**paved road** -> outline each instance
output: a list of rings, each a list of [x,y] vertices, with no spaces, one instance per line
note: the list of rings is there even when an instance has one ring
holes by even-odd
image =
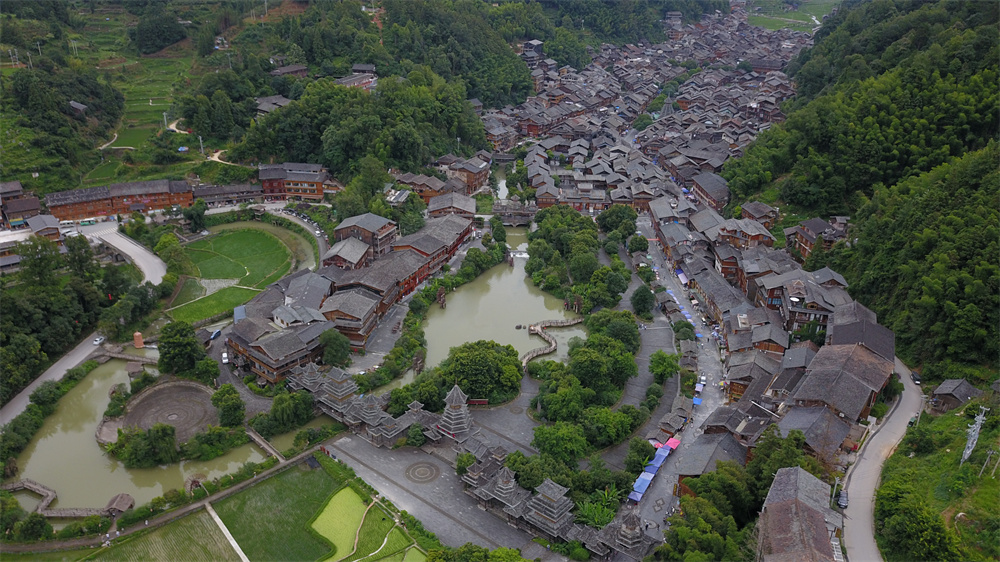
[[[905,388],[899,401],[861,448],[856,463],[849,468],[845,486],[848,492],[849,506],[845,511],[844,542],[849,562],[875,562],[883,559],[875,541],[873,519],[875,492],[879,484],[882,466],[904,436],[910,418],[918,413],[923,402],[923,395],[920,388],[910,379],[910,370],[896,357],[895,361],[896,371],[900,376]]]
[[[23,390],[0,409],[0,424],[5,424],[22,412],[28,405],[31,393],[44,382],[52,380],[60,380],[68,369],[72,368],[83,362],[96,348],[92,341],[99,335],[95,332],[85,336],[79,344],[64,355]],[[117,223],[112,222],[80,227],[80,232],[99,237],[129,256],[137,267],[143,272],[145,279],[159,285],[166,270],[165,264],[151,252],[137,243],[117,232]]]
[[[118,232],[118,222],[110,221],[87,226],[79,227],[80,232],[87,235],[95,236],[127,255],[143,274],[145,281],[149,281],[155,284],[159,284],[166,273],[166,264],[152,252],[137,242]]]
[[[51,380],[60,380],[67,370],[74,367],[84,361],[90,353],[94,352],[98,348],[93,343],[94,338],[98,336],[96,332],[88,335],[74,348],[64,355],[23,390],[0,409],[0,425],[5,424],[22,412],[27,407],[31,393],[44,382]]]

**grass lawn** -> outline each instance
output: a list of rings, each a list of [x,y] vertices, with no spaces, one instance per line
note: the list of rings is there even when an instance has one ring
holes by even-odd
[[[199,283],[197,279],[189,278],[184,280],[184,283],[176,298],[171,304],[173,306],[179,306],[204,296],[205,290],[203,286]]]
[[[380,551],[395,523],[392,516],[379,506],[375,506],[368,511],[361,526],[356,551],[350,556],[346,558],[336,555],[330,561],[339,559],[345,562],[351,562],[366,558],[377,551],[390,554],[393,550]]]
[[[995,448],[1000,436],[1000,426],[990,423],[990,411],[979,435],[976,447],[969,459],[960,469],[959,464],[967,441],[966,428],[974,422],[973,417],[979,411],[976,405],[965,406],[972,415],[964,415],[961,408],[936,416],[925,414],[920,417],[920,426],[907,429],[907,436],[915,434],[923,441],[931,441],[930,452],[909,457],[912,450],[907,438],[885,463],[882,474],[882,483],[900,481],[910,484],[917,495],[925,499],[933,512],[942,514],[946,526],[956,531],[961,547],[968,550],[964,559],[995,559],[1000,551],[1000,536],[995,532],[997,517],[997,500],[1000,496],[1000,480],[989,477],[997,458],[993,456],[982,477],[977,476],[987,458],[987,449]],[[899,558],[888,555],[890,561]],[[956,520],[959,513],[965,514]],[[880,549],[885,546],[880,540]]]
[[[230,545],[222,532],[206,511],[199,511],[155,530],[102,551],[91,559],[95,560],[144,562],[151,560],[163,560],[206,561],[239,560],[237,553]]]
[[[264,231],[278,238],[293,254],[298,268],[313,268],[316,262],[316,257],[311,244],[301,236],[289,230],[267,223],[245,221],[216,226],[209,229],[213,232],[223,232],[235,230],[244,230],[248,229]],[[191,247],[206,241],[200,241],[187,247]]]
[[[308,528],[310,519],[319,511],[330,494],[341,484],[321,469],[307,470],[304,464],[289,469],[249,489],[217,503],[213,507],[250,560],[271,561],[275,560],[292,561],[303,560],[312,561],[330,554],[330,546],[314,535]]]
[[[194,263],[199,267],[202,278],[214,278],[219,279],[234,278],[239,279],[242,286],[263,288],[274,277],[280,278],[286,274],[291,266],[291,256],[287,247],[276,237],[266,232],[258,230],[243,229],[230,231],[187,245],[186,250]]]
[[[121,162],[118,160],[112,158],[99,165],[88,173],[85,177],[85,183],[98,182],[104,182],[109,181],[114,178],[114,174]]]
[[[405,556],[402,562],[426,562],[426,557],[425,553],[414,546],[406,551]]]
[[[246,302],[260,291],[239,287],[227,287],[215,293],[170,310],[169,314],[176,320],[192,323],[229,310]]]
[[[332,543],[335,549],[330,560],[336,560],[349,556],[354,549],[354,542],[357,531],[362,522],[366,507],[360,496],[350,487],[345,487],[334,495],[312,523],[313,529]],[[382,537],[386,536],[383,531]]]

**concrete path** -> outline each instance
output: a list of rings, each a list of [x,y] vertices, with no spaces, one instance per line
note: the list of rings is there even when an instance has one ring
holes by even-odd
[[[0,409],[0,425],[6,424],[25,410],[29,403],[30,394],[42,384],[47,381],[57,381],[61,379],[67,370],[80,364],[92,353],[99,348],[93,345],[93,341],[97,336],[97,332],[87,334],[78,345],[64,355]]]
[[[119,134],[115,133],[112,139],[98,148],[98,150],[102,150],[108,147],[114,143],[117,139]]]
[[[99,237],[106,243],[130,257],[132,261],[143,273],[144,281],[148,281],[156,285],[162,282],[163,277],[166,273],[166,264],[157,256],[137,242],[118,232],[117,228],[108,230],[108,229],[92,233]]]
[[[245,554],[224,523],[219,517],[209,502],[205,502],[205,506],[206,510],[215,522],[237,554],[240,558],[242,562],[250,562],[248,558]]]
[[[362,438],[349,434],[345,434],[324,445],[336,452],[337,458],[351,467],[356,473],[396,506],[420,520],[426,529],[435,533],[444,544],[455,547],[471,542],[492,549],[499,547],[520,548],[532,538],[528,534],[508,526],[506,522],[492,514],[479,509],[477,502],[463,491],[463,486],[453,467],[435,455],[430,455],[411,447],[396,449],[376,448]]]
[[[883,560],[874,537],[874,508],[875,494],[880,482],[881,469],[885,461],[893,452],[905,434],[910,418],[918,414],[923,403],[923,395],[920,387],[910,379],[910,370],[896,357],[895,368],[904,385],[904,391],[891,410],[860,449],[855,463],[849,468],[844,486],[848,492],[849,504],[844,513],[844,543],[849,562],[873,562]]]

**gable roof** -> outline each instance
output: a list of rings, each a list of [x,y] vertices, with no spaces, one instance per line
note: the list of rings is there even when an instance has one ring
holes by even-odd
[[[372,213],[365,213],[365,214],[353,216],[346,219],[337,226],[335,230],[340,231],[340,230],[355,226],[370,232],[376,232],[380,229],[389,224],[395,225],[395,222],[388,219]]]

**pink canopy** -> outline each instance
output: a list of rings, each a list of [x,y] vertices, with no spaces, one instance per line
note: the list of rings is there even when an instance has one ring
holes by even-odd
[[[675,450],[680,443],[680,440],[676,438],[670,438],[666,443],[665,445],[670,448]]]
[[[662,448],[664,445],[665,444],[658,442],[656,442],[652,445],[657,449]]]

